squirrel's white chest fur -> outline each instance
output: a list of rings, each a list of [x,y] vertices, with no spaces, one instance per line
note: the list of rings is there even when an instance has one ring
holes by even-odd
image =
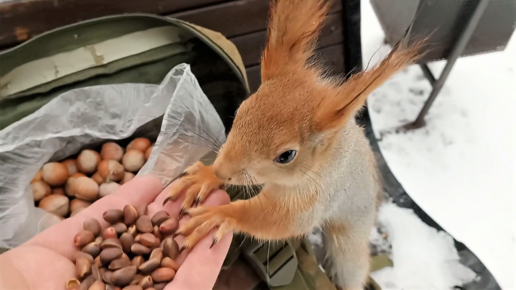
[[[332,154],[317,173],[320,191],[317,196],[318,200],[310,210],[301,214],[296,220],[299,227],[306,231],[310,231],[314,228],[323,226],[330,221],[347,223],[356,226],[362,225],[366,228],[374,223],[376,212],[376,204],[379,191],[379,185],[376,178],[376,169],[374,165],[374,155],[361,128],[352,121],[341,131]]]

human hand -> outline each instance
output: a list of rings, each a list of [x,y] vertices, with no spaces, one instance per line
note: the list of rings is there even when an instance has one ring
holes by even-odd
[[[163,206],[163,202],[167,196],[168,187],[163,191],[161,183],[156,177],[146,176],[136,178],[121,186],[119,190],[97,201],[77,214],[45,230],[17,248],[0,255],[0,289],[33,290],[64,289],[67,281],[75,276],[75,265],[71,260],[74,253],[78,251],[73,242],[74,237],[83,227],[83,222],[90,218],[96,218],[101,224],[103,230],[109,225],[103,220],[102,215],[106,210],[114,208],[122,209],[127,204],[131,204],[137,207],[143,204],[148,204],[148,214],[151,216],[159,210],[165,210],[172,216],[179,216],[180,206],[183,200],[184,196],[173,202],[169,202]],[[193,249],[185,250],[176,258],[176,262],[181,266],[172,281],[166,286],[164,290],[200,290],[213,288],[230,245],[233,233],[226,234],[222,240],[210,249],[214,233],[212,232],[196,245]],[[224,191],[218,190],[211,193],[209,197],[205,200],[204,205],[219,205],[229,203],[229,197]],[[181,248],[185,237],[179,236],[175,238]],[[181,224],[187,221],[189,217],[185,216],[180,220]]]

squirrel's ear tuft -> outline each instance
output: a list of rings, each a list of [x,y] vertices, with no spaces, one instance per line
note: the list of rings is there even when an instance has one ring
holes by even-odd
[[[323,22],[329,7],[328,1],[322,0],[272,0],[270,14],[268,29],[268,34],[266,47],[263,53],[261,63],[261,74],[262,82],[280,75],[286,75],[291,74],[298,70],[306,67],[307,61],[313,53],[318,35],[322,27]]]
[[[345,125],[364,105],[369,94],[380,86],[398,72],[418,59],[419,55],[419,51],[422,43],[417,43],[410,47],[402,49],[398,44],[383,61],[373,69],[355,74],[346,81],[339,87],[337,87],[334,94],[324,96],[316,109],[314,120],[314,127],[315,131],[321,131],[337,129]]]

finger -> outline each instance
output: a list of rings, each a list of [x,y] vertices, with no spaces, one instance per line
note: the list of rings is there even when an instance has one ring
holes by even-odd
[[[164,210],[168,212],[171,216],[178,217],[179,212],[182,204],[185,198],[185,192],[189,189],[187,188],[183,189],[177,200],[171,201],[163,205],[163,201],[167,198],[171,189],[177,181],[175,181],[166,188],[156,197],[155,201],[148,205],[148,213],[151,217],[159,211]],[[222,190],[216,190],[211,192],[202,204],[205,205],[221,205],[229,203],[230,201],[228,194]],[[190,248],[179,255],[175,260],[180,266],[183,263],[190,251]],[[183,246],[186,237],[178,236],[174,238],[178,244],[180,248]],[[178,223],[181,225],[187,222],[191,218],[187,216],[183,216]],[[207,237],[211,237],[214,235],[211,234]]]
[[[174,278],[165,288],[165,290],[211,290],[217,279],[231,243],[233,233],[226,234],[220,242],[216,244],[213,248],[209,249],[214,235],[214,231],[208,235],[208,237],[203,239],[191,250],[186,259],[181,265]]]
[[[144,176],[134,178],[120,187],[117,191],[97,201],[71,218],[66,219],[56,225],[49,228],[29,240],[26,244],[40,246],[53,250],[66,257],[71,258],[78,249],[73,243],[73,239],[78,232],[83,229],[83,224],[87,219],[94,218],[100,222],[104,230],[109,224],[103,220],[102,215],[107,209],[122,209],[126,204],[131,204],[136,207],[151,202],[161,192],[162,188],[161,182],[158,178],[151,176]]]
[[[185,192],[189,189],[185,187],[176,200],[171,200],[163,205],[163,201],[169,197],[170,191],[177,186],[176,184],[180,180],[176,180],[164,189],[156,198],[153,202],[148,205],[148,215],[151,217],[156,213],[163,210],[169,213],[169,215],[173,217],[180,218],[179,223],[181,225],[186,222],[189,218],[188,216],[179,217],[179,213],[181,209],[181,206],[184,201],[185,197]],[[207,198],[208,204],[219,205],[224,204],[230,202],[226,192],[220,190],[212,192],[209,196],[209,202]],[[183,262],[187,255],[190,250],[186,250],[178,256],[175,260],[179,265]],[[178,236],[173,239],[178,243],[180,248],[183,246],[185,238],[182,236]]]
[[[174,186],[175,181],[162,191],[154,201],[148,205],[148,215],[152,217],[156,212],[163,210],[167,212],[172,216],[177,218],[179,214],[181,206],[185,198],[185,193],[188,188],[185,188],[177,200],[171,201],[163,205],[163,201],[168,197],[169,190]],[[203,204],[208,205],[220,205],[229,203],[229,196],[225,191],[221,190],[217,190],[210,193]],[[175,260],[180,266],[188,254],[190,250],[186,250],[178,256]],[[183,246],[185,239],[183,236],[178,236],[174,238],[178,244],[180,248]],[[188,221],[190,217],[184,216],[179,220],[179,224],[181,225]]]
[[[153,202],[148,205],[148,215],[151,217],[156,213],[163,210],[169,213],[169,215],[178,218],[179,213],[183,202],[185,198],[185,193],[189,188],[184,188],[177,199],[173,201],[170,201],[163,205],[163,201],[168,197],[170,191],[175,185],[175,183],[179,181],[177,180],[173,182],[159,194]],[[225,191],[221,190],[217,190],[210,193],[203,204],[208,205],[220,205],[229,203],[229,196]],[[184,240],[184,236],[179,236],[174,238],[180,247],[183,245]],[[181,225],[190,219],[188,216],[184,216],[179,220],[179,224]],[[182,262],[186,256],[186,253],[179,256],[176,262]]]
[[[181,180],[176,180],[170,184],[164,189],[161,192],[148,206],[148,215],[152,218],[153,215],[159,211],[163,210],[167,212],[174,217],[178,217],[181,203],[185,200],[185,193],[188,187],[184,188],[176,200],[173,201],[171,200],[163,205],[164,200],[168,197],[171,191],[177,184]]]
[[[188,290],[211,290],[214,285],[230,246],[233,234],[230,232],[223,237],[217,244],[210,249],[216,230],[213,230],[205,237],[192,249],[188,253],[184,252],[176,259],[180,267],[173,281],[168,284],[165,290],[177,290],[181,289]],[[229,196],[223,190],[218,190],[211,193],[202,205],[220,205],[230,203]],[[176,239],[181,247],[185,237],[179,236]],[[184,217],[181,222],[185,223],[190,217]]]

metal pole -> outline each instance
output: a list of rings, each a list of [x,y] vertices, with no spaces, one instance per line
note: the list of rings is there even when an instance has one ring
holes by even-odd
[[[424,118],[443,86],[455,63],[464,50],[477,26],[477,25],[485,10],[490,0],[480,0],[464,31],[461,34],[458,40],[447,59],[447,63],[439,78],[433,85],[433,89],[429,97],[425,103],[418,116],[416,119],[409,127],[414,128],[419,128],[425,126]]]
[[[427,64],[421,64],[420,66],[423,72],[423,73],[432,86],[435,84],[436,80],[432,73],[428,67]]]

